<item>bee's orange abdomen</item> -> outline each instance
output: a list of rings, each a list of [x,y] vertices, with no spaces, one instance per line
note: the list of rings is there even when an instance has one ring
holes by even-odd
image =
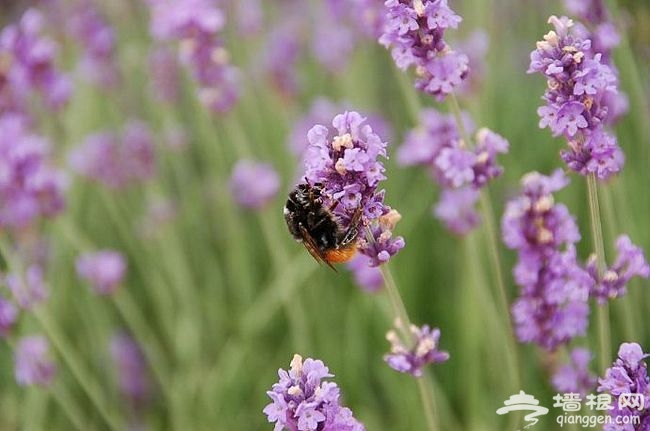
[[[324,254],[326,261],[330,263],[343,263],[349,261],[356,253],[357,248],[356,246],[356,242],[354,242],[345,248],[328,250]]]

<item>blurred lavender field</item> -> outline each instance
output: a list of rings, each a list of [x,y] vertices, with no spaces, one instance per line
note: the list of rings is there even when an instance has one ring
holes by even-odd
[[[650,192],[650,2],[627,0],[487,1],[477,0],[85,0],[0,1],[0,430],[251,430],[330,431],[375,430],[534,430],[582,429],[586,424],[566,424],[568,416],[636,417],[636,425],[597,425],[603,430],[650,431],[650,389],[645,352],[650,352],[650,265]],[[531,423],[524,412],[498,413],[505,401],[524,390],[549,410]],[[554,396],[573,393],[581,399],[578,411],[567,411]],[[587,403],[590,395],[609,397],[614,409],[596,411]],[[618,403],[629,394],[646,396],[645,405],[627,406]],[[286,201],[291,191],[295,204],[311,214],[303,219]],[[311,224],[317,206],[325,222]]]

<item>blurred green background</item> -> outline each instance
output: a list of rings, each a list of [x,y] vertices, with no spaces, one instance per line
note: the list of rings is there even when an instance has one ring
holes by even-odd
[[[277,379],[277,368],[287,368],[294,353],[323,360],[331,368],[345,401],[368,430],[420,430],[426,427],[414,378],[390,370],[381,359],[389,348],[384,336],[393,322],[385,293],[369,294],[356,287],[348,270],[335,272],[317,264],[286,232],[281,209],[300,167],[285,145],[290,128],[318,96],[347,102],[357,110],[382,114],[394,129],[388,152],[393,156],[406,131],[417,124],[409,102],[446,110],[446,105],[416,94],[410,83],[412,77],[397,71],[387,50],[370,40],[360,42],[344,72],[334,75],[323,70],[307,55],[299,60],[300,93],[294,101],[282,97],[255,72],[265,33],[250,39],[240,38],[229,23],[225,45],[244,74],[242,99],[230,114],[210,115],[196,100],[191,80],[185,77],[180,104],[171,106],[154,102],[149,92],[145,60],[150,44],[147,7],[142,2],[118,0],[98,3],[116,30],[123,84],[109,95],[79,81],[67,111],[43,122],[43,133],[51,137],[62,165],[67,151],[90,132],[118,128],[130,117],[147,121],[160,136],[169,126],[180,125],[190,133],[189,147],[180,153],[158,146],[158,174],[152,182],[117,193],[76,179],[69,190],[67,211],[45,227],[52,238],[53,260],[47,275],[52,293],[46,309],[51,322],[41,322],[28,316],[21,320],[19,333],[42,332],[41,323],[51,324],[74,360],[67,360],[55,352],[59,373],[54,385],[64,387],[90,429],[108,429],[88,394],[93,392],[107,411],[125,420],[131,414],[116,390],[115,375],[107,355],[109,338],[116,329],[126,328],[141,345],[150,364],[153,395],[144,414],[145,429],[216,430],[272,430],[261,410],[270,401],[265,393]],[[389,263],[413,322],[442,328],[441,347],[452,355],[447,363],[430,368],[442,430],[509,430],[509,418],[495,415],[502,402],[522,388],[552,410],[533,429],[558,430],[546,363],[550,360],[534,346],[518,344],[522,379],[520,388],[513,387],[514,370],[508,368],[505,354],[508,337],[499,307],[483,227],[463,238],[450,234],[430,213],[439,191],[422,169],[397,167],[394,156],[387,162],[386,201],[404,216],[396,230],[408,245]],[[565,13],[560,2],[451,0],[449,5],[464,18],[459,31],[449,37],[461,39],[479,27],[487,31],[490,39],[483,84],[476,94],[460,100],[479,126],[488,127],[510,140],[510,152],[501,159],[506,173],[489,187],[495,216],[499,221],[506,200],[517,192],[521,175],[534,169],[546,174],[563,165],[558,154],[564,143],[538,127],[537,111],[545,84],[539,76],[526,75],[530,52],[548,29],[547,16]],[[630,111],[615,130],[627,158],[623,173],[600,189],[606,245],[611,258],[614,237],[625,232],[646,251],[650,250],[650,118],[649,113],[650,5],[648,1],[609,2],[617,21],[627,29],[614,55],[622,88],[630,99]],[[0,430],[72,429],[48,389],[18,387],[14,380],[11,348],[0,342]],[[240,210],[227,192],[227,183],[233,164],[243,156],[273,163],[283,177],[280,195],[261,212]],[[73,262],[80,248],[113,248],[125,252],[129,265],[127,282],[113,298],[96,297],[76,278]],[[627,295],[611,305],[612,360],[621,341],[635,341],[650,350],[650,332],[645,321],[650,311],[649,283],[634,281]],[[572,184],[556,196],[577,216],[583,237],[578,250],[583,260],[592,251],[585,179],[572,175]],[[145,240],[135,233],[148,203],[160,198],[174,202],[176,217]],[[516,255],[500,246],[510,301],[518,295],[511,274]],[[0,2],[0,24],[20,16],[28,2]],[[590,335],[575,342],[596,349],[595,322],[591,318]],[[75,48],[63,46],[63,65],[73,61]],[[274,1],[262,2],[268,17],[274,15]]]

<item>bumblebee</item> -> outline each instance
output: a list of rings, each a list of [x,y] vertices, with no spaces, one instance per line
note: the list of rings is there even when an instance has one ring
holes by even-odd
[[[333,264],[346,262],[352,258],[356,252],[361,216],[361,207],[355,212],[347,228],[343,226],[338,216],[333,213],[339,202],[337,200],[329,207],[324,205],[322,193],[322,184],[316,183],[312,185],[307,182],[298,185],[290,192],[283,213],[290,232],[296,241],[301,242],[309,252],[319,263],[323,262],[335,270]]]

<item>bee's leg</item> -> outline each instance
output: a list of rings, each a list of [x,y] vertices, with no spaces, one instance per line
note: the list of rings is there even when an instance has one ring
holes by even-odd
[[[360,205],[355,212],[351,220],[348,228],[345,233],[341,242],[341,246],[344,247],[357,239],[359,233],[359,229],[358,229],[361,218],[363,211],[363,209]]]

